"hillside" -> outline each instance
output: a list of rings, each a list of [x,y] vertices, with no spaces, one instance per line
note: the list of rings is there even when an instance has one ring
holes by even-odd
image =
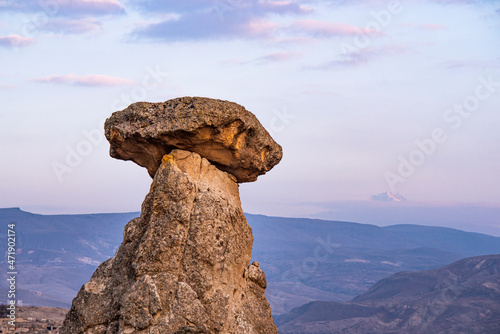
[[[12,222],[16,223],[16,238],[18,282],[18,298],[28,305],[48,306],[69,308],[72,300],[80,288],[90,277],[98,264],[113,256],[122,238],[121,232],[126,222],[138,215],[134,213],[77,215],[41,215],[28,213],[16,208],[0,209],[0,224],[4,226]],[[5,233],[0,235],[0,243],[5,245],[6,237]],[[0,297],[6,301],[5,289],[1,290]],[[1,258],[2,269],[6,262],[6,258]],[[4,275],[0,284],[4,286]]]
[[[326,302],[313,302],[294,309],[290,313],[274,317],[281,334],[302,333],[314,334],[325,333],[427,333],[431,334],[442,333],[500,333],[500,255],[491,255],[464,259],[441,268],[424,271],[398,273],[380,281],[367,291],[348,303]]]
[[[48,307],[26,306],[16,307],[16,322],[15,333],[22,333],[45,334],[59,333],[59,329],[62,325],[64,319],[68,311],[67,309]],[[13,328],[8,322],[10,319],[5,316],[8,312],[6,305],[0,305],[0,333],[14,333]]]
[[[314,219],[282,218],[246,214],[254,235],[253,260],[259,261],[267,276],[268,284],[266,294],[271,303],[274,314],[281,314],[311,301],[348,301],[365,291],[379,280],[401,271],[425,270],[439,267],[466,257],[500,253],[500,238],[446,228],[411,225],[380,227],[372,225]],[[20,299],[26,305],[54,306],[67,308],[81,286],[88,280],[99,263],[113,256],[122,239],[123,226],[139,213],[79,215],[38,215],[14,209],[0,209],[0,224],[4,225],[16,221]],[[4,243],[5,234],[0,236],[0,242]],[[0,264],[5,265],[6,258],[2,258]],[[6,284],[2,276],[1,286]]]
[[[270,217],[258,215],[246,215],[254,231],[254,242],[253,259],[260,261],[267,275],[269,288],[266,293],[272,305],[274,314],[285,313],[293,308],[314,300],[347,301],[364,292],[379,280],[401,271],[425,270],[439,267],[467,257],[500,253],[500,238],[477,233],[473,233],[447,228],[412,225],[399,225],[384,227],[378,227],[374,225],[307,219]]]

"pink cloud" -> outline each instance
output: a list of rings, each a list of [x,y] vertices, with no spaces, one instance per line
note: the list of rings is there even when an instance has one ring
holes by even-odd
[[[16,85],[0,85],[0,89],[5,90],[11,89],[15,89],[19,87]]]
[[[309,13],[313,11],[313,9],[301,5],[296,2],[292,1],[283,1],[277,0],[279,1],[261,1],[257,2],[259,6],[262,11],[282,13],[288,13],[292,12],[298,14],[305,14]]]
[[[264,20],[253,20],[244,26],[243,29],[247,35],[252,36],[262,36],[271,35],[277,29],[278,25],[272,22]]]
[[[172,0],[154,1],[132,0],[128,2],[133,6],[138,6],[142,12],[151,13],[157,18],[159,13],[177,14],[175,19],[168,17],[160,21],[138,26],[129,36],[132,41],[156,40],[167,42],[210,39],[262,39],[270,41],[277,39],[277,34],[282,31],[280,24],[271,21],[279,17],[291,15],[302,16],[311,13],[312,9],[302,6],[301,1],[285,0],[192,0],[186,1]]]
[[[0,8],[7,11],[36,12],[45,11],[50,16],[75,16],[80,17],[88,15],[108,15],[121,14],[125,12],[123,5],[117,0],[66,0],[44,1],[31,0],[15,1],[0,1]]]
[[[65,9],[73,12],[80,11],[92,13],[115,13],[124,11],[122,4],[116,0],[58,0],[59,4]]]
[[[293,23],[289,28],[290,29],[297,32],[302,32],[309,35],[312,35],[316,37],[324,37],[347,36],[355,36],[365,34],[372,36],[383,35],[381,31],[373,29],[364,29],[359,27],[341,23],[333,22],[326,22],[311,20],[300,20]]]
[[[46,24],[39,28],[42,30],[52,32],[60,34],[79,34],[99,31],[101,28],[101,23],[91,18],[83,18],[81,19],[52,19]]]
[[[0,46],[9,47],[23,47],[28,46],[34,43],[36,41],[32,38],[29,38],[18,35],[10,35],[8,36],[0,36]]]
[[[295,53],[287,51],[279,52],[271,53],[255,59],[251,60],[244,60],[237,58],[233,58],[225,60],[221,63],[231,65],[239,65],[256,64],[260,65],[269,63],[280,62],[288,61],[293,59],[299,57],[299,55]]]
[[[123,78],[104,75],[91,75],[79,76],[72,74],[65,75],[49,76],[32,80],[41,83],[52,83],[56,84],[76,86],[97,87],[124,86],[133,84],[133,81],[129,79]]]
[[[500,58],[496,60],[467,59],[459,60],[450,60],[443,63],[447,68],[452,69],[457,69],[469,67],[472,68],[478,68],[482,69],[491,68],[498,68],[500,64]]]
[[[301,4],[302,1],[290,0],[292,1],[282,0],[186,0],[188,1],[174,0],[149,1],[141,0],[130,0],[126,2],[132,6],[140,7],[141,11],[157,14],[160,12],[190,13],[199,12],[215,12],[225,18],[230,16],[238,11],[242,11],[242,16],[249,18],[263,17],[269,14],[276,14],[280,15],[291,14],[299,14],[297,15],[308,14],[314,10]]]
[[[255,60],[256,62],[260,64],[272,62],[280,62],[287,61],[292,59],[297,58],[297,54],[290,52],[284,51],[286,52],[279,52],[268,54]]]
[[[443,25],[437,24],[420,24],[410,23],[406,23],[401,25],[410,28],[421,30],[433,31],[437,31],[447,29],[447,27]]]
[[[311,66],[307,69],[324,69],[341,68],[357,66],[364,65],[372,61],[377,58],[385,56],[392,56],[402,54],[408,52],[408,48],[402,45],[396,45],[388,45],[381,47],[376,48],[374,47],[369,47],[357,50],[357,51],[344,54],[339,57],[339,58],[322,65],[316,66]]]

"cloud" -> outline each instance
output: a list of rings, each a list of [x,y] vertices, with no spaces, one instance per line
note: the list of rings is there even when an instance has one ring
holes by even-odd
[[[287,26],[278,24],[273,21],[276,17],[288,15],[303,16],[312,12],[311,8],[303,6],[300,2],[284,1],[246,0],[197,0],[180,2],[171,0],[159,2],[146,0],[132,3],[142,11],[157,17],[163,14],[163,20],[136,28],[130,35],[134,41],[143,41],[154,40],[168,42],[214,39],[234,39],[238,38],[251,39],[267,39],[275,42],[284,41],[310,41],[310,39],[327,38],[342,36],[353,36],[366,35],[372,37],[385,35],[380,31],[373,28],[363,28],[343,23],[312,20],[298,20]],[[165,14],[169,15],[165,19]]]
[[[93,15],[114,15],[121,14],[125,12],[124,8],[120,2],[116,0],[25,0],[21,1],[15,0],[8,0],[4,1],[0,1],[0,10],[5,11],[31,12],[44,13],[49,17],[64,16],[75,16],[79,17]]]
[[[299,57],[299,55],[295,53],[287,51],[278,52],[267,54],[263,56],[249,61],[235,58],[229,59],[222,62],[223,64],[238,65],[242,65],[253,64],[262,65],[270,63],[283,62],[291,60]]]
[[[229,14],[236,11],[244,11],[253,16],[272,13],[279,14],[303,14],[312,11],[309,7],[302,6],[298,1],[269,0],[191,0],[187,1],[171,0],[165,0],[161,1],[153,0],[133,0],[128,3],[144,12],[150,13],[167,12],[183,13],[206,12],[214,12],[217,14]]]
[[[254,60],[254,62],[260,64],[264,64],[274,62],[282,62],[291,60],[297,58],[298,55],[294,53],[286,51],[282,52],[271,53],[266,55],[258,58]]]
[[[487,1],[483,0],[430,0],[428,1],[446,5],[463,4],[472,4],[474,3],[489,2],[486,0]]]
[[[374,47],[369,47],[361,49],[341,55],[339,58],[321,65],[317,66],[310,66],[306,69],[319,69],[321,70],[330,69],[352,67],[364,65],[372,61],[377,58],[384,56],[392,56],[401,54],[406,52],[409,50],[405,47],[400,45],[390,45],[376,48]]]
[[[312,13],[314,9],[301,5],[295,1],[254,1],[254,12],[256,15],[277,14],[283,15],[290,14],[296,14],[300,15],[305,14]],[[225,1],[226,2],[231,3],[231,1]],[[244,1],[240,0],[241,4]],[[220,0],[223,2],[224,0]]]
[[[0,85],[0,89],[2,90],[6,90],[15,89],[19,87],[16,85]]]
[[[495,3],[499,0],[407,0],[405,1],[398,1],[401,2],[409,2],[407,3],[416,2],[428,2],[442,4],[446,5],[467,4]],[[339,6],[344,5],[373,5],[385,4],[389,3],[385,0],[319,0],[319,1]]]
[[[246,38],[269,38],[275,31],[278,26],[270,21],[262,19],[243,17],[239,15],[235,15],[223,21],[215,14],[199,13],[185,15],[178,19],[171,19],[158,23],[149,25],[145,27],[137,29],[132,35],[135,40],[139,41],[145,39],[161,40],[169,42],[174,41],[235,38],[241,37]]]
[[[80,34],[94,32],[101,30],[101,23],[91,18],[83,18],[79,19],[50,19],[47,23],[40,27],[40,30],[51,32],[59,34]]]
[[[133,84],[133,81],[129,79],[123,78],[104,75],[91,75],[79,76],[72,74],[67,74],[65,75],[48,76],[42,78],[34,79],[33,82],[44,83],[51,83],[55,84],[75,86],[96,87],[125,86]]]
[[[500,66],[500,58],[496,60],[481,60],[477,59],[459,60],[450,60],[443,63],[448,69],[474,68],[484,69],[489,68],[499,68]]]
[[[352,25],[334,22],[326,22],[311,20],[300,20],[293,23],[289,28],[291,30],[295,32],[302,33],[316,37],[326,37],[349,36],[356,36],[365,34],[371,36],[383,35],[383,33],[377,30],[373,29],[363,29]]]
[[[366,48],[364,49],[344,54],[337,59],[329,62],[325,64],[318,67],[318,69],[327,69],[343,67],[347,67],[356,66],[368,63],[370,61],[377,55],[377,51],[373,48]]]
[[[136,6],[150,15],[157,15],[161,13],[177,14],[172,15],[158,23],[154,23],[141,27],[136,28],[131,34],[133,40],[137,41],[148,40],[156,40],[169,42],[178,41],[212,39],[257,38],[271,39],[278,32],[278,26],[268,18],[272,15],[305,15],[312,11],[295,2],[287,1],[239,0],[195,0],[193,1],[135,1]]]
[[[34,43],[36,41],[32,38],[29,38],[18,35],[11,35],[7,36],[0,36],[0,47],[23,47],[28,46]]]
[[[153,0],[134,0],[129,3],[144,12],[152,13],[163,12],[173,12],[182,13],[196,11],[202,9],[206,9],[214,6],[217,0],[191,0],[187,1],[171,0],[165,0],[161,1]],[[232,0],[228,3],[238,3],[238,0]],[[229,1],[223,1],[227,3]]]
[[[447,29],[447,27],[443,25],[437,24],[422,24],[408,23],[404,23],[406,24],[402,24],[402,26],[418,30],[437,31]]]

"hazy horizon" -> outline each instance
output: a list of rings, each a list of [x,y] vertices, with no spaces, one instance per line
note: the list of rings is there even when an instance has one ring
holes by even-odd
[[[244,209],[248,212],[279,216],[285,213],[298,217],[326,214],[330,209],[317,203],[367,200],[372,195],[388,191],[401,194],[414,203],[448,203],[494,205],[500,204],[500,113],[500,46],[498,34],[500,26],[500,3],[493,1],[367,1],[257,1],[199,0],[187,2],[127,0],[9,2],[0,2],[0,52],[4,65],[0,72],[0,93],[4,102],[0,115],[2,126],[0,148],[4,157],[0,170],[2,177],[1,207],[19,207],[40,212],[137,212],[152,182],[146,170],[132,163],[109,158],[109,146],[103,135],[103,120],[134,101],[162,101],[181,96],[203,96],[233,101],[252,111],[285,151],[282,162],[256,182],[239,185]]]
[[[267,208],[261,207],[254,210],[243,204],[243,208],[246,214],[291,218],[319,219],[333,221],[341,221],[375,225],[380,227],[405,224],[451,228],[471,232],[482,233],[500,237],[500,226],[498,222],[500,218],[500,205],[481,203],[472,204],[468,203],[432,203],[407,201],[402,202],[373,201],[345,201],[314,203],[285,203],[281,205],[274,204]],[[91,211],[83,212],[68,210],[37,210],[36,208],[20,207],[22,211],[36,214],[49,215],[105,214],[139,212],[139,210],[121,212],[112,212],[108,211],[98,212]]]

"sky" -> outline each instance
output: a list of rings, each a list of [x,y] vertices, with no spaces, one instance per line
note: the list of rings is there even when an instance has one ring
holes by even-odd
[[[368,200],[372,195],[388,191],[401,194],[412,202],[500,204],[500,1],[477,0],[339,1],[217,0],[163,1],[139,0],[0,0],[0,125],[1,178],[0,207],[17,207],[37,213],[81,213],[138,211],[152,181],[144,168],[108,157],[109,146],[103,135],[103,120],[136,101],[158,102],[181,96],[203,96],[237,102],[253,112],[284,150],[282,162],[256,182],[239,185],[245,212],[303,217],[325,210],[319,203]]]

